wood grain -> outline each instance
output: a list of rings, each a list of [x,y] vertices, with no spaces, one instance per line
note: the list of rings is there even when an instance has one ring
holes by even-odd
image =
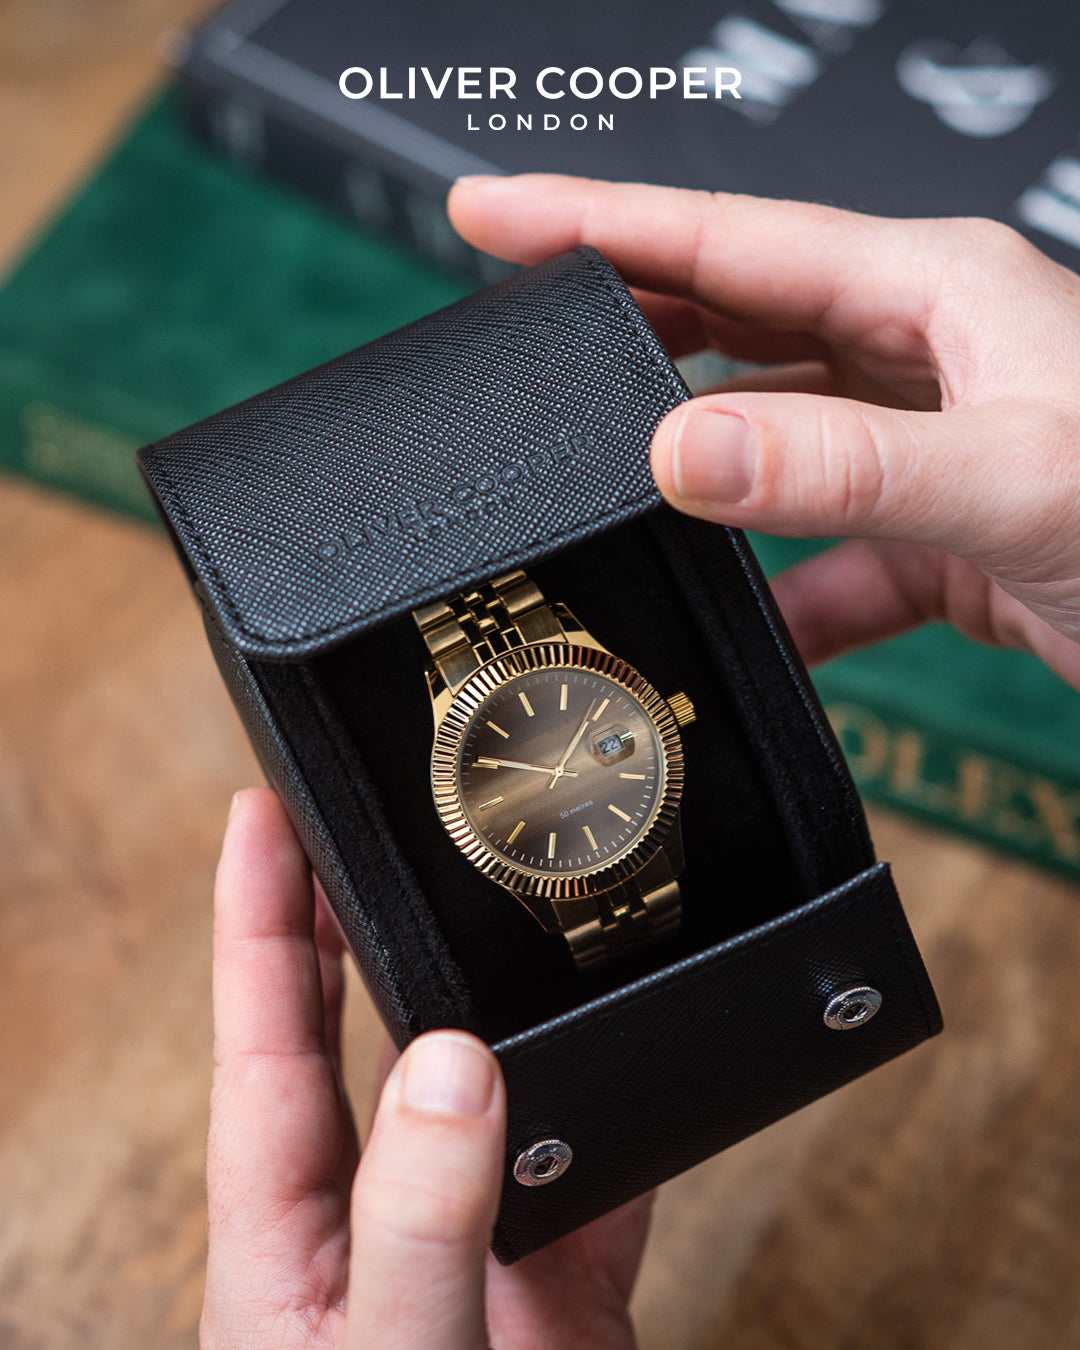
[[[213,668],[179,570],[163,540],[150,531],[9,479],[0,479],[0,944],[5,959],[0,1004],[0,1350],[178,1350],[195,1346],[205,1239],[202,1170],[210,1059],[209,972],[210,886],[226,806],[232,790],[260,776]],[[664,1189],[634,1306],[645,1350],[1027,1350],[1080,1345],[1080,914],[1077,887],[880,812],[873,822],[881,855],[894,860],[903,896],[944,1005],[947,1034],[697,1169]],[[95,157],[157,75],[160,36],[202,8],[182,0],[0,0],[0,267]],[[348,1080],[362,1118],[370,1107],[379,1029],[362,989],[351,978],[347,1035]]]

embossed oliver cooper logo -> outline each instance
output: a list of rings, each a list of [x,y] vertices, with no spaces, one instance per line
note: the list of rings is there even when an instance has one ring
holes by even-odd
[[[581,457],[593,444],[587,433],[578,433],[546,447],[510,457],[455,485],[443,495],[423,500],[408,499],[399,506],[357,520],[352,528],[317,545],[317,554],[327,562],[341,562],[356,552],[390,539],[427,540],[454,522],[481,520],[507,508],[517,493],[547,479]]]

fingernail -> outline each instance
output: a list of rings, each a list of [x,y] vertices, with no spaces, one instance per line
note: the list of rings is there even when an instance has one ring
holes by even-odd
[[[238,791],[232,797],[229,808],[227,820],[231,821],[239,806],[242,792]]]
[[[476,175],[461,175],[454,181],[454,186],[464,183],[470,183],[474,184],[478,183],[495,181],[500,175],[474,174]]]
[[[436,1035],[419,1038],[406,1052],[402,1088],[402,1099],[411,1107],[423,1111],[471,1117],[484,1116],[491,1102],[495,1081],[493,1060],[490,1054],[473,1041],[457,1035]]]
[[[687,409],[682,415],[675,432],[671,466],[675,492],[681,499],[735,503],[741,501],[749,492],[753,480],[754,460],[749,428],[745,420],[736,414],[700,409]]]

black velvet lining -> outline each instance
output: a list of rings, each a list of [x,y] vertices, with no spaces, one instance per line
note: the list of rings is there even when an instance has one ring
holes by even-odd
[[[471,995],[462,1020],[489,1039],[505,1037],[679,958],[794,908],[814,895],[816,879],[806,875],[763,767],[761,749],[752,745],[715,641],[707,643],[703,615],[692,612],[668,559],[671,543],[652,521],[642,519],[575,546],[530,570],[550,600],[562,600],[601,642],[640,670],[664,696],[684,690],[696,705],[697,721],[684,731],[687,771],[683,826],[687,864],[682,879],[684,919],[679,937],[588,978],[576,973],[563,939],[545,934],[517,900],[476,872],[448,839],[434,810],[428,783],[433,722],[423,677],[427,654],[411,619],[395,620],[301,667],[261,668],[273,685],[305,685],[307,696],[276,699],[294,746],[326,741],[328,724],[349,741],[344,762],[353,759],[351,792],[373,795]],[[373,896],[396,935],[403,960],[422,953],[413,910],[416,897]],[[305,707],[322,724],[315,737]],[[348,830],[336,834],[349,854]]]

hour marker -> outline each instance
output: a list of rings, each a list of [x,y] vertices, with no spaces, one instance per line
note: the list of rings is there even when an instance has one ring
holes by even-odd
[[[525,826],[525,820],[520,820],[516,825],[506,840],[507,845],[512,844]]]
[[[623,779],[638,780],[644,781],[647,778],[645,774],[623,772],[619,772],[619,777]]]
[[[561,712],[567,710],[568,686],[565,682],[561,687],[559,708]]]
[[[632,818],[627,814],[613,804],[609,804],[608,809],[618,816],[625,822],[630,823]]]
[[[490,768],[492,769],[500,767],[497,761],[493,759],[484,757],[480,757],[475,762],[476,767]]]
[[[501,802],[505,799],[500,795],[479,805],[478,810],[484,810]]]
[[[530,717],[534,716],[534,710],[525,692],[521,691],[518,696],[527,715]]]
[[[488,720],[485,724],[492,730],[505,739],[509,739],[509,733],[508,733],[492,721]]]
[[[589,826],[585,825],[583,829],[588,842],[591,849],[595,850],[598,847],[594,836]]]
[[[555,855],[557,833],[552,831],[549,835],[548,850],[548,859],[554,859]]]
[[[592,720],[595,721],[599,720],[599,719],[610,702],[610,697],[606,697],[600,704],[593,715]]]

